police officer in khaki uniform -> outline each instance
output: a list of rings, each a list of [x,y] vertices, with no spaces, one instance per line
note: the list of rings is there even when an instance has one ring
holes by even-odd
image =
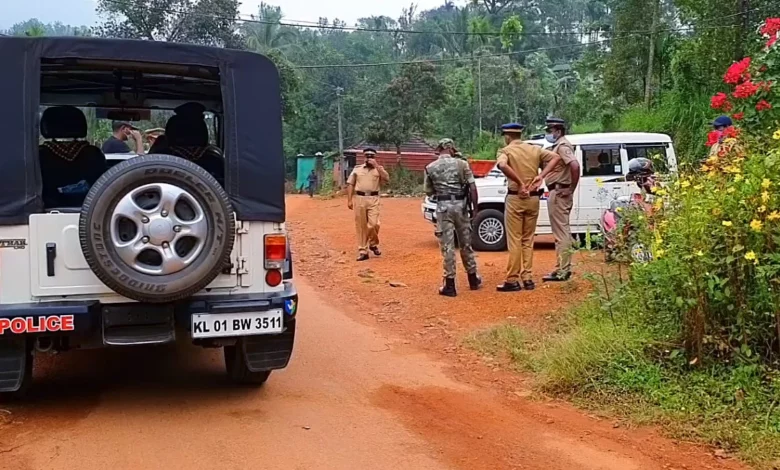
[[[379,193],[381,184],[389,182],[389,176],[382,166],[377,163],[375,150],[371,148],[364,149],[365,163],[354,168],[347,181],[348,208],[355,211],[355,220],[358,243],[358,256],[357,261],[364,261],[369,259],[368,251],[370,250],[376,257],[381,255],[378,236],[379,228]]]
[[[580,166],[575,157],[573,147],[565,137],[565,120],[551,117],[546,120],[546,140],[554,145],[552,149],[561,158],[544,179],[550,194],[548,201],[548,212],[555,241],[557,258],[556,269],[542,279],[547,282],[558,282],[568,280],[571,276],[571,259],[572,235],[570,229],[570,215],[573,205],[573,195],[580,179]],[[537,177],[535,183],[541,182],[541,178]]]
[[[508,182],[508,193],[505,204],[505,222],[509,255],[505,282],[497,287],[498,292],[509,292],[534,289],[535,285],[532,279],[533,255],[533,245],[542,191],[538,183],[560,162],[560,157],[555,153],[521,141],[524,125],[514,123],[502,125],[502,131],[506,146],[497,153],[497,166],[506,175]],[[541,178],[533,185],[538,174]],[[543,168],[540,176],[538,172]]]

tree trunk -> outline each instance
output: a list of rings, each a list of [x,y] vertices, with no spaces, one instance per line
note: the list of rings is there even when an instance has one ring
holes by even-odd
[[[645,90],[644,103],[646,108],[649,108],[651,103],[654,66],[654,61],[656,38],[656,33],[659,17],[660,0],[654,0],[652,7],[652,23],[650,33],[650,40],[649,49],[647,70],[645,82]]]

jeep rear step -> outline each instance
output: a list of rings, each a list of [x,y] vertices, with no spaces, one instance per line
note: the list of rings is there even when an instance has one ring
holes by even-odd
[[[30,382],[32,374],[32,357],[25,337],[17,337],[6,335],[0,337],[0,393],[23,391],[27,384]]]

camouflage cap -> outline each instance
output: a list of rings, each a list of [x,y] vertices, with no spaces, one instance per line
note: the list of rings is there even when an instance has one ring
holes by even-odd
[[[454,147],[454,143],[452,139],[448,138],[444,138],[440,140],[438,144],[438,148],[443,149],[453,148]]]

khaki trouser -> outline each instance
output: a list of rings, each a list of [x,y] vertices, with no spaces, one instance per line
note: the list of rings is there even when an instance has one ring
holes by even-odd
[[[505,212],[505,222],[509,254],[506,281],[510,283],[517,282],[519,278],[524,281],[531,280],[533,263],[533,245],[539,211],[540,201],[538,197],[521,198],[515,195],[510,195],[506,197]]]
[[[360,254],[367,254],[369,247],[375,247],[379,245],[378,233],[379,231],[379,196],[364,196],[356,195],[354,199],[354,206],[356,230],[358,242],[358,250]]]
[[[573,204],[573,193],[566,197],[561,197],[558,189],[550,192],[548,203],[548,209],[551,226],[555,241],[557,260],[556,267],[556,271],[562,274],[568,274],[571,269],[571,257],[572,237],[570,227],[570,214]]]

